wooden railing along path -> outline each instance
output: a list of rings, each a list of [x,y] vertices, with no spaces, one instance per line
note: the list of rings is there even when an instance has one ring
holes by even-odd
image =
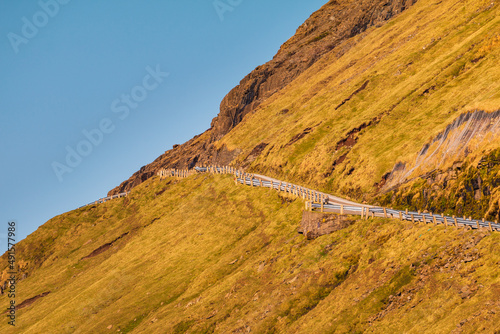
[[[471,229],[479,229],[483,228],[493,231],[500,231],[500,225],[497,221],[493,222],[482,219],[481,220],[463,217],[457,217],[418,211],[398,210],[382,207],[373,206],[357,203],[328,194],[294,184],[274,179],[266,176],[255,174],[249,174],[233,167],[225,166],[209,166],[205,167],[196,167],[190,170],[164,169],[160,170],[157,174],[160,178],[173,177],[185,178],[198,173],[230,174],[234,175],[235,183],[247,185],[254,187],[265,187],[290,194],[305,200],[305,206],[306,210],[314,210],[324,212],[331,212],[343,214],[360,215],[362,219],[378,217],[391,218],[410,221],[414,223],[420,222],[437,225],[442,224],[448,226],[463,227]],[[102,203],[112,199],[126,196],[131,192],[128,192],[99,199],[81,207]]]
[[[88,204],[84,205],[78,208],[81,208],[92,205],[99,204],[103,203],[112,199],[119,198],[127,196],[130,192],[131,191],[127,192],[126,192],[115,195],[109,196],[92,202]]]
[[[391,218],[409,221],[415,223],[419,222],[436,225],[443,224],[447,226],[464,227],[470,229],[479,229],[483,228],[493,231],[500,231],[500,225],[497,221],[493,222],[482,219],[476,219],[444,215],[425,212],[404,210],[396,210],[389,208],[366,205],[353,202],[328,194],[294,184],[274,179],[266,176],[255,174],[249,174],[233,167],[223,166],[209,166],[205,167],[196,167],[192,170],[163,170],[157,173],[162,177],[173,176],[182,177],[186,177],[196,173],[232,174],[235,178],[235,183],[248,185],[254,187],[264,187],[288,193],[303,199],[306,201],[305,206],[306,210],[314,210],[324,212],[333,212],[343,214],[360,215],[362,219],[366,219],[376,217]]]

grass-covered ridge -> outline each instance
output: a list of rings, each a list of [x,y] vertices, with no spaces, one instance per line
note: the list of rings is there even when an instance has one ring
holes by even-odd
[[[50,291],[48,295],[18,311],[18,326],[15,331],[2,322],[0,328],[1,333],[101,333],[110,331],[132,333],[224,333],[251,328],[253,332],[313,333],[342,332],[397,332],[419,330],[448,333],[458,326],[469,333],[484,327],[491,332],[500,326],[499,319],[492,312],[499,312],[500,279],[498,269],[500,254],[494,251],[500,234],[483,231],[467,231],[441,227],[417,226],[394,220],[359,221],[345,230],[310,241],[297,233],[303,202],[282,197],[275,191],[234,185],[231,176],[213,175],[198,175],[182,180],[166,180],[152,179],[134,189],[129,197],[78,210],[56,217],[19,244],[17,258],[27,262],[27,278],[19,283],[19,301]],[[8,303],[5,294],[0,300],[1,308]],[[95,251],[108,244],[112,244],[100,253]]]

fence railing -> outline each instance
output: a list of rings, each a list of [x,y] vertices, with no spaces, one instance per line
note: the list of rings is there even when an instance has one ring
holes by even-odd
[[[176,169],[163,169],[156,173],[160,178],[171,177],[187,177],[192,175],[196,173],[197,172],[193,169],[189,170],[184,169],[180,170]]]
[[[131,191],[127,192],[126,192],[110,196],[97,200],[83,206],[79,207],[79,209],[90,205],[100,204],[110,200],[112,199],[119,198],[127,196],[130,192]]]
[[[420,222],[437,225],[442,224],[449,226],[462,227],[474,229],[486,228],[491,231],[500,231],[500,225],[497,220],[494,222],[483,219],[476,219],[424,212],[403,210],[395,210],[390,208],[378,207],[351,202],[346,200],[340,199],[332,195],[321,192],[294,184],[273,179],[265,176],[245,173],[242,170],[227,166],[208,166],[204,167],[196,167],[192,170],[186,170],[180,171],[172,169],[158,172],[159,177],[171,176],[182,177],[186,177],[195,173],[234,174],[236,184],[242,184],[254,187],[266,187],[272,190],[276,190],[287,193],[306,200],[305,206],[307,210],[314,210],[324,212],[333,212],[343,214],[360,215],[362,219],[377,217],[391,218],[409,221],[416,223]]]

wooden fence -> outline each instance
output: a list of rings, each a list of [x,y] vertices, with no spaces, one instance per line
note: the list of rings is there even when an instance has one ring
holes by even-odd
[[[110,196],[103,198],[82,206],[78,208],[82,208],[91,205],[99,204],[103,203],[112,199],[119,198],[127,196],[130,192],[131,191],[127,192],[126,192],[115,195]]]
[[[395,210],[390,208],[378,207],[351,202],[328,194],[294,184],[273,179],[265,176],[247,173],[237,168],[226,166],[208,166],[204,167],[196,167],[192,170],[178,170],[172,169],[159,171],[158,174],[161,178],[170,176],[175,177],[187,177],[195,173],[234,174],[235,184],[242,184],[254,187],[266,187],[272,190],[276,190],[287,193],[305,200],[305,209],[326,212],[332,212],[342,214],[360,215],[362,219],[378,217],[391,218],[409,221],[416,223],[421,222],[425,224],[432,224],[436,225],[443,224],[447,226],[462,227],[470,229],[478,229],[483,228],[492,231],[500,231],[500,226],[497,221],[493,222],[482,219],[476,219],[424,212],[403,210]]]

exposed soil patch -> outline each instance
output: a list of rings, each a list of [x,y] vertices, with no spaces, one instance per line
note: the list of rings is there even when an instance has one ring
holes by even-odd
[[[419,95],[420,97],[424,96],[428,94],[432,91],[434,91],[436,87],[437,86],[433,85],[432,86],[426,89]]]
[[[335,109],[336,110],[337,110],[342,106],[349,101],[356,95],[362,91],[367,88],[369,81],[368,79],[363,85],[356,90],[347,98],[342,101]]]
[[[346,136],[336,144],[336,150],[338,150],[343,147],[348,147],[349,149],[351,148],[357,143],[358,139],[358,134],[364,129],[373,124],[378,123],[379,119],[380,118],[375,118],[373,119],[367,123],[366,122],[348,132]]]
[[[278,193],[278,197],[280,198],[282,206],[284,204],[286,204],[293,203],[295,199],[290,196],[285,196],[280,194],[282,193]]]
[[[325,173],[324,176],[327,177],[331,176],[331,175],[337,166],[343,162],[346,158],[347,157],[347,153],[345,153],[345,154],[341,156],[333,162],[333,163],[329,172]]]
[[[312,132],[312,128],[309,128],[309,127],[305,129],[300,133],[292,137],[291,139],[284,147],[289,146],[301,139],[311,132]]]
[[[478,56],[480,57],[471,60],[471,63],[475,64],[476,63],[480,61],[480,60],[484,58],[484,56]]]
[[[379,191],[387,182],[387,181],[391,174],[390,172],[387,173],[382,176],[382,177],[381,181],[379,183],[375,183],[374,185]]]
[[[251,151],[250,156],[257,156],[261,154],[264,149],[268,146],[268,143],[260,143]]]
[[[29,306],[34,303],[39,299],[44,297],[50,293],[50,291],[46,291],[48,292],[44,292],[38,295],[25,300],[19,304],[16,308],[18,310]]]
[[[342,148],[346,147],[349,151],[342,155],[334,161],[330,169],[331,170],[323,175],[328,178],[333,172],[338,165],[344,162],[350,150],[353,146],[357,144],[358,140],[359,133],[364,129],[379,122],[380,122],[381,116],[379,116],[367,122],[365,122],[359,126],[349,131],[346,136],[342,139],[336,144],[335,148],[336,152]],[[351,173],[355,171],[352,168],[348,173],[348,175],[353,174]]]
[[[81,259],[82,260],[94,257],[106,251],[113,246],[116,242],[124,237],[130,233],[128,232],[126,232],[119,237],[114,240],[99,247],[86,256]]]
[[[172,182],[169,180],[166,184],[166,186],[164,187],[159,191],[155,193],[155,197],[160,195],[164,193],[169,187],[168,187]]]
[[[248,155],[245,160],[244,166],[248,165],[249,164],[255,160],[264,150],[269,144],[267,143],[262,142],[253,148],[251,152]]]

